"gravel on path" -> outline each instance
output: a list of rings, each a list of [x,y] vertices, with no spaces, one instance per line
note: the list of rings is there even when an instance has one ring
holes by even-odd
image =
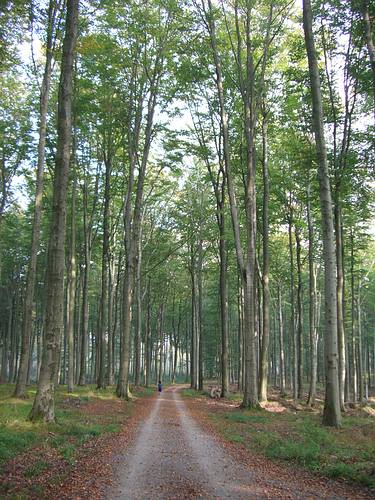
[[[107,495],[107,499],[186,499],[193,498],[224,499],[283,498],[287,499],[354,498],[350,496],[336,495],[333,490],[316,490],[313,484],[304,485],[297,477],[287,483],[277,477],[277,473],[265,476],[263,471],[255,466],[247,466],[234,458],[217,439],[196,423],[195,419],[190,416],[184,402],[179,395],[176,387],[170,387],[157,397],[150,415],[140,427],[135,441],[118,457],[116,470],[117,484]]]

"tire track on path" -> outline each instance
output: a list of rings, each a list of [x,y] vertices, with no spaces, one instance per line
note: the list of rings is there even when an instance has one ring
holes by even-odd
[[[195,498],[218,499],[246,499],[279,498],[291,499],[348,498],[319,492],[298,482],[298,478],[288,483],[276,477],[268,477],[257,467],[247,467],[239,462],[210,434],[201,428],[189,414],[185,404],[178,393],[178,388],[170,387],[155,398],[154,405],[146,421],[140,426],[135,441],[122,455],[116,471],[117,483],[106,497],[113,500],[159,499],[184,499]]]

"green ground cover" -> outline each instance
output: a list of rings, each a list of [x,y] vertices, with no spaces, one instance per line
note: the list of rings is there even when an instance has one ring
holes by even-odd
[[[3,383],[0,387],[0,473],[8,461],[20,453],[30,449],[42,446],[46,449],[54,449],[66,462],[68,466],[73,464],[80,447],[89,440],[105,433],[119,432],[122,425],[131,414],[133,404],[119,401],[114,392],[114,387],[97,390],[94,385],[75,388],[74,392],[69,394],[66,386],[59,386],[56,391],[55,407],[56,423],[46,424],[42,422],[30,423],[27,418],[31,408],[36,391],[36,386],[28,387],[27,399],[17,399],[12,397],[15,385]],[[38,475],[48,467],[48,462],[41,459],[27,469],[25,474],[31,477]],[[134,397],[140,397],[152,395],[155,389],[133,388]],[[112,402],[117,404],[116,411],[113,410]]]
[[[331,477],[341,478],[370,487],[375,489],[375,420],[372,407],[358,408],[350,413],[343,415],[343,424],[341,429],[328,428],[321,425],[321,417],[319,413],[313,413],[306,408],[298,411],[285,410],[281,412],[275,412],[264,409],[254,410],[242,410],[238,408],[233,408],[229,406],[219,407],[208,414],[216,429],[227,439],[232,442],[244,444],[249,450],[266,456],[271,459],[284,461],[297,464],[309,470]],[[203,393],[198,393],[190,389],[182,392],[185,397],[198,397],[203,398],[208,396]],[[232,395],[228,402],[241,399],[238,395]]]

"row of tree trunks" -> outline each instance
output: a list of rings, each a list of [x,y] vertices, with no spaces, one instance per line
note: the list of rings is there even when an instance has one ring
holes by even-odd
[[[73,392],[74,388],[74,336],[75,318],[76,296],[76,217],[76,204],[77,182],[77,177],[74,175],[72,191],[71,220],[70,247],[70,257],[68,273],[68,300],[67,323],[66,332],[68,348],[68,371],[67,375],[68,379],[68,392]],[[75,151],[74,146],[72,151]]]
[[[80,369],[79,376],[78,385],[82,386],[86,384],[87,372],[88,339],[89,321],[89,281],[91,262],[91,257],[95,234],[93,229],[94,225],[94,216],[96,209],[98,198],[98,189],[99,177],[97,174],[95,184],[93,202],[91,211],[89,213],[88,198],[89,187],[87,175],[85,175],[83,190],[83,203],[84,207],[83,214],[84,242],[84,268],[82,292],[81,329]]]
[[[144,97],[141,92],[138,98],[138,108],[136,112],[134,129],[129,131],[129,171],[127,191],[124,203],[124,221],[125,235],[124,239],[125,257],[125,275],[123,291],[121,340],[120,372],[116,390],[117,395],[126,399],[130,398],[129,385],[129,369],[131,338],[132,309],[137,267],[139,243],[141,235],[142,213],[144,186],[146,171],[151,144],[153,128],[153,123],[157,97],[162,68],[160,61],[161,51],[156,59],[153,71],[147,108],[144,143],[141,162],[136,183],[136,195],[133,203],[133,191],[135,180],[135,169],[138,162],[138,155],[143,103]],[[138,78],[136,65],[133,70],[134,79]]]
[[[68,0],[62,58],[58,101],[57,142],[56,159],[53,192],[52,217],[51,233],[48,252],[46,294],[47,298],[46,307],[43,352],[37,392],[30,415],[30,420],[43,419],[50,422],[55,420],[54,409],[54,385],[57,371],[59,347],[63,332],[64,275],[65,263],[66,211],[71,148],[72,123],[71,112],[73,85],[73,73],[75,49],[77,35],[79,4],[78,0]]]
[[[100,305],[99,351],[99,364],[97,384],[97,388],[105,388],[106,386],[108,373],[106,364],[107,344],[106,340],[109,330],[108,328],[109,320],[108,310],[109,306],[109,280],[110,258],[110,248],[109,244],[110,234],[110,184],[112,169],[112,141],[110,136],[107,147],[103,147],[105,170],[105,183],[104,200],[103,223],[102,267],[102,285]]]
[[[310,380],[309,393],[307,403],[309,406],[313,407],[315,403],[317,375],[317,356],[318,340],[317,327],[318,323],[317,284],[317,268],[314,262],[314,232],[311,215],[310,184],[309,181],[307,193],[307,217],[308,223],[309,245],[308,255],[309,265],[309,327],[310,349]]]
[[[263,252],[262,293],[263,299],[263,326],[261,346],[259,382],[259,400],[263,402],[267,401],[268,364],[269,365],[268,355],[270,331],[270,301],[269,278],[269,192],[270,190],[269,185],[267,131],[268,126],[267,121],[267,112],[264,108],[263,103],[262,141],[263,145],[262,149],[263,153],[262,161],[263,177],[263,201],[262,224]]]
[[[323,122],[323,113],[320,82],[312,25],[313,18],[310,0],[303,0],[303,24],[305,36],[306,50],[308,59],[313,111],[313,127],[315,136],[318,164],[318,175],[323,237],[324,280],[325,314],[325,325],[324,329],[325,341],[326,392],[323,419],[324,424],[337,427],[341,425],[338,366],[337,325],[337,297],[336,274],[336,252],[334,236],[333,208],[325,142]]]
[[[297,273],[298,282],[297,287],[297,355],[298,375],[297,386],[298,390],[297,391],[298,398],[302,400],[303,394],[303,366],[304,368],[303,359],[303,308],[302,285],[302,276],[301,253],[301,239],[300,230],[296,225],[295,229],[296,249]]]
[[[23,316],[22,335],[22,346],[20,364],[14,396],[18,397],[25,397],[25,393],[27,378],[29,367],[30,349],[30,345],[32,334],[32,323],[37,257],[39,245],[42,210],[43,180],[44,170],[46,136],[47,128],[47,116],[52,70],[52,64],[54,52],[56,25],[61,6],[61,2],[50,1],[48,9],[47,38],[46,36],[46,58],[40,96],[39,135],[37,168],[35,198],[34,214],[32,230],[32,239],[30,253],[30,259],[27,272],[26,287]]]

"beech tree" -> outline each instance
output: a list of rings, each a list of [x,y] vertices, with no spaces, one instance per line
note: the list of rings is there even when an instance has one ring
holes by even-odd
[[[326,368],[326,392],[323,419],[324,424],[337,427],[341,425],[341,417],[339,399],[338,365],[337,330],[337,296],[335,271],[336,267],[336,259],[334,237],[333,208],[323,124],[323,114],[321,98],[320,82],[312,26],[313,19],[310,0],[303,0],[303,22],[310,75],[310,80],[312,96],[313,118],[313,125],[315,136],[317,152],[319,189],[323,235],[323,247],[325,283],[324,289],[325,299],[325,346]]]
[[[30,353],[30,345],[32,325],[32,319],[38,246],[39,248],[40,229],[42,213],[43,177],[44,170],[47,117],[51,80],[53,58],[56,41],[56,25],[58,22],[60,7],[60,3],[50,2],[47,14],[46,43],[46,53],[45,66],[41,88],[40,97],[40,105],[38,155],[37,165],[36,182],[34,215],[31,248],[30,251],[30,260],[26,283],[26,295],[24,304],[22,342],[22,346],[19,371],[15,393],[15,397],[24,397],[26,385]]]
[[[59,99],[57,135],[57,144],[53,199],[53,215],[48,253],[47,292],[43,354],[38,385],[38,389],[29,418],[34,421],[40,418],[46,421],[54,421],[54,386],[58,362],[59,344],[61,340],[63,331],[64,266],[65,262],[64,255],[66,220],[67,186],[70,163],[71,141],[71,112],[73,85],[73,78],[74,56],[78,27],[78,0],[68,0],[67,7],[65,32],[61,65],[61,71],[59,91]]]
[[[243,408],[265,404],[270,386],[281,395],[318,409],[325,390],[324,424],[338,426],[346,405],[364,403],[375,377],[373,287],[373,236],[369,230],[373,216],[372,76],[363,6],[368,9],[370,26],[372,6],[368,3],[315,2],[312,21],[309,2],[305,3],[305,36],[301,28],[300,7],[287,0],[248,1],[162,0],[95,2],[95,8],[82,3],[79,39],[75,50],[76,1],[70,0],[64,22],[59,2],[33,8],[33,22],[34,52],[34,63],[20,63],[20,30],[27,29],[27,2],[11,2],[23,16],[19,27],[9,8],[0,19],[1,50],[0,185],[0,381],[16,383],[16,395],[24,396],[28,383],[39,383],[31,419],[53,420],[53,387],[67,383],[70,392],[75,385],[96,384],[98,390],[114,390],[119,397],[130,398],[133,384],[151,386],[158,380],[189,383],[194,390],[212,388],[223,397],[240,390]],[[59,39],[65,33],[61,62]],[[37,185],[33,166],[38,167]]]

